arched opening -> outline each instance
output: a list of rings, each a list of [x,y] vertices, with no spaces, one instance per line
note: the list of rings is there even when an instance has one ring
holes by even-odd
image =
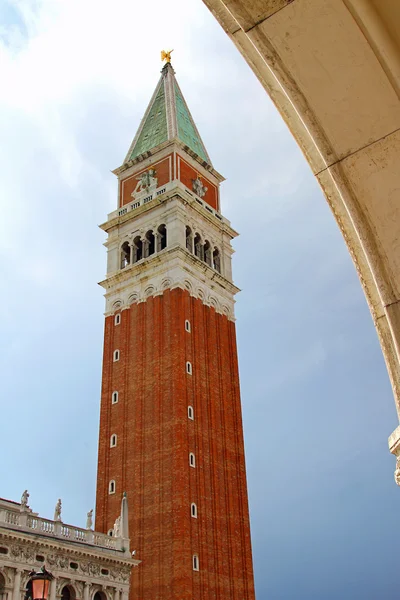
[[[131,250],[130,246],[128,242],[124,242],[121,248],[121,263],[120,268],[123,269],[130,264],[131,260]]]
[[[204,246],[204,260],[211,268],[212,264],[212,254],[210,242],[207,240],[206,239]]]
[[[5,583],[5,578],[1,572],[0,575],[0,600],[7,600],[7,593],[5,587],[6,581]]]
[[[131,262],[135,263],[142,259],[143,255],[143,244],[141,239],[140,236],[136,236],[133,241],[133,261]]]
[[[70,585],[66,585],[62,588],[61,595],[61,600],[75,600],[76,596],[75,591]]]
[[[201,236],[197,233],[196,232],[194,239],[194,252],[195,256],[203,260],[204,252],[204,248],[202,243]]]
[[[264,27],[275,10],[266,1],[260,4],[261,10],[249,9],[245,0],[203,0],[238,47],[275,104],[301,148],[321,186],[348,245],[364,288],[377,330],[392,383],[397,411],[400,416],[400,355],[399,350],[400,328],[398,316],[400,264],[398,260],[398,244],[394,243],[393,231],[398,231],[399,203],[394,204],[393,198],[398,197],[399,171],[393,166],[398,163],[398,126],[376,125],[391,114],[393,97],[398,95],[398,60],[399,30],[392,27],[398,23],[398,2],[379,0],[368,2],[343,2],[343,12],[332,10],[321,12],[319,3],[304,3],[282,2],[278,22],[266,33]],[[400,437],[395,436],[390,450],[397,456]],[[342,161],[357,154],[357,168]],[[266,34],[256,39],[252,32],[255,27]],[[316,84],[322,78],[329,83],[329,87]],[[234,29],[241,30],[239,39],[231,34]],[[328,168],[330,177],[322,178],[321,173]],[[295,5],[297,10],[295,19],[289,17]]]
[[[93,600],[107,600],[107,597],[105,593],[101,591],[97,591],[94,595]]]
[[[150,230],[146,233],[145,238],[143,244],[143,257],[145,258],[155,253],[155,238],[154,234],[152,230]]]
[[[158,227],[157,234],[158,244],[157,251],[164,250],[167,246],[167,232],[166,227],[163,223]]]
[[[189,252],[194,253],[193,240],[193,234],[191,228],[188,226],[186,226],[186,248]]]
[[[214,248],[212,259],[213,261],[213,267],[217,272],[221,273],[221,263],[219,250],[216,248]]]

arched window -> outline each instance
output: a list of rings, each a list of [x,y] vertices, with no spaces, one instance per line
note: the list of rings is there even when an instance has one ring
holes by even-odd
[[[115,315],[114,322],[115,325],[119,325],[121,321],[121,314],[119,313]]]
[[[189,320],[185,320],[185,331],[190,333],[191,331],[191,325]]]
[[[204,248],[202,242],[201,237],[197,232],[194,238],[194,250],[195,256],[196,256],[202,260],[203,260],[204,254]]]
[[[197,505],[194,503],[192,503],[191,506],[191,517],[193,518],[197,518]]]
[[[112,394],[112,404],[116,404],[118,401],[118,391],[114,391]]]
[[[186,248],[189,252],[193,253],[194,252],[193,241],[193,236],[191,228],[188,226],[186,226]]]
[[[221,273],[221,262],[219,250],[216,248],[214,248],[213,255],[213,266],[216,271],[220,273]]]
[[[115,493],[116,487],[115,480],[111,480],[109,483],[109,494],[113,494]]]
[[[194,410],[192,406],[188,406],[188,417],[190,420],[194,420]]]
[[[64,586],[61,593],[61,600],[71,600],[71,594],[68,586]]]
[[[186,370],[187,374],[192,374],[192,365],[189,361],[187,362],[186,363]]]
[[[61,594],[61,600],[75,600],[76,596],[75,591],[73,587],[69,585],[65,585],[62,589]]]
[[[131,260],[131,250],[130,246],[128,242],[124,242],[121,248],[121,263],[120,268],[123,269],[130,264]]]
[[[152,230],[149,230],[146,234],[143,243],[143,257],[145,258],[155,253],[155,237]]]
[[[113,529],[109,529],[107,533],[108,536],[112,537],[113,535]]]
[[[189,453],[189,462],[190,466],[194,468],[195,466],[195,455],[193,453]]]
[[[167,246],[167,230],[165,225],[161,224],[158,228],[157,233],[157,251],[159,251],[164,250]]]
[[[204,260],[211,268],[212,264],[212,255],[211,246],[208,240],[206,240],[204,246]]]
[[[119,350],[115,350],[113,354],[113,360],[114,362],[119,361],[120,357],[120,353]]]
[[[199,559],[197,554],[194,554],[192,558],[192,563],[194,572],[195,571],[199,571]]]
[[[143,257],[143,244],[141,239],[140,236],[136,236],[133,241],[133,258],[132,262],[135,263],[142,259]]]
[[[117,436],[116,434],[112,434],[110,440],[110,447],[112,448],[117,446]]]

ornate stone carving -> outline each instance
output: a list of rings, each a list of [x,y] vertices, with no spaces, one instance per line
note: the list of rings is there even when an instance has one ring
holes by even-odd
[[[98,576],[100,573],[100,568],[98,564],[90,562],[88,566],[89,570],[89,572],[91,575]]]
[[[68,565],[68,558],[62,555],[57,557],[57,560],[59,567],[63,569],[67,567]]]
[[[152,168],[140,174],[140,175],[137,179],[138,183],[134,191],[132,192],[131,197],[134,198],[139,194],[143,192],[148,192],[152,189],[154,189],[157,187],[157,183],[156,170]]]
[[[113,537],[117,538],[120,537],[121,529],[121,518],[122,517],[118,516],[114,524],[113,531]]]
[[[86,530],[87,529],[92,529],[93,521],[93,509],[91,509],[87,514]]]
[[[81,561],[80,564],[80,568],[83,573],[87,573],[88,571],[88,563],[85,561]]]
[[[61,517],[62,505],[61,499],[58,499],[58,500],[55,507],[54,516],[54,521],[61,521]]]
[[[21,497],[21,509],[23,509],[27,507],[28,506],[28,502],[29,496],[28,490],[24,490],[24,491]]]
[[[52,554],[48,554],[47,556],[47,560],[46,562],[51,566],[52,566],[56,565],[57,561],[57,559],[56,555]]]
[[[192,180],[192,188],[196,195],[198,195],[202,199],[205,195],[208,189],[209,188],[205,187],[203,183],[199,177],[195,178],[197,179]]]
[[[396,468],[394,474],[394,478],[397,485],[400,486],[400,456],[398,456],[396,462]]]
[[[25,546],[22,551],[22,554],[24,558],[28,561],[31,561],[33,558],[35,554],[34,549],[29,546]]]
[[[11,553],[14,557],[18,557],[21,556],[22,552],[22,547],[18,545],[13,545],[11,548]]]

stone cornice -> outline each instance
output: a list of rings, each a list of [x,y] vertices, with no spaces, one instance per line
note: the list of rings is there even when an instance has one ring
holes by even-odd
[[[120,179],[122,179],[133,174],[138,170],[142,169],[147,163],[151,164],[159,153],[160,154],[166,149],[173,151],[179,151],[183,153],[205,177],[209,177],[210,173],[214,177],[217,184],[222,182],[226,179],[208,163],[200,157],[177,138],[167,141],[154,148],[125,163],[112,171]]]
[[[71,557],[88,559],[100,561],[104,564],[112,564],[132,567],[137,565],[140,561],[135,560],[121,551],[103,548],[97,548],[88,544],[79,544],[69,541],[50,538],[27,532],[14,531],[7,528],[0,527],[0,537],[1,543],[6,541],[26,547],[27,544],[32,546],[38,551],[50,551],[60,553],[66,553]],[[6,555],[1,558],[6,560]]]
[[[129,281],[131,282],[135,279],[151,279],[156,265],[168,262],[178,256],[186,262],[205,273],[210,281],[214,281],[219,284],[222,288],[227,290],[230,294],[234,295],[240,291],[240,289],[204,262],[180,246],[169,247],[156,254],[151,256],[109,276],[104,280],[98,283],[105,289],[108,290]]]

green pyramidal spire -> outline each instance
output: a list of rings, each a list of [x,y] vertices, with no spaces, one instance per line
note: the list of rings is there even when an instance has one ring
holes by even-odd
[[[124,162],[127,162],[169,140],[178,139],[212,167],[212,164],[181,91],[175,77],[175,72],[168,61],[162,70],[160,79]]]

